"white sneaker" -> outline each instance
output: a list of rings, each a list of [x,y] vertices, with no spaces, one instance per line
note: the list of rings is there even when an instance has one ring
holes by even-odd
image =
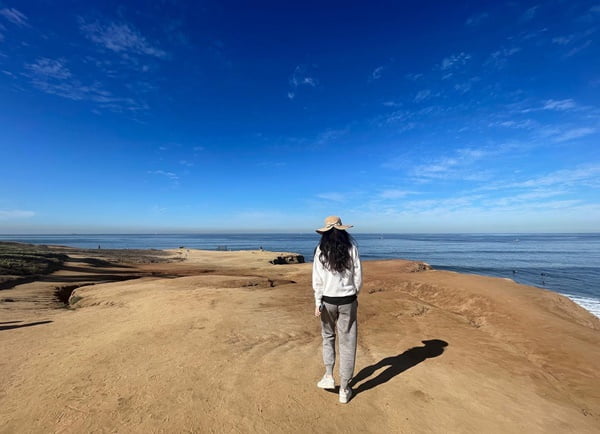
[[[344,403],[344,404],[349,402],[353,394],[352,390],[349,386],[348,388],[344,390],[345,389],[340,388],[339,395],[339,399],[340,403]]]
[[[324,389],[333,389],[335,388],[335,384],[333,376],[330,376],[326,374],[323,377],[317,384],[318,387]]]

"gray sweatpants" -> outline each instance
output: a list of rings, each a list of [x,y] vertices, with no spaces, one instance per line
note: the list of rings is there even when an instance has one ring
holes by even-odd
[[[323,343],[323,358],[326,369],[328,373],[332,373],[336,355],[335,347],[336,333],[336,323],[337,325],[337,334],[339,338],[340,368],[339,366],[341,387],[346,390],[348,383],[352,377],[354,372],[357,337],[357,308],[358,304],[356,300],[352,303],[339,306],[323,302],[324,308],[321,313],[321,320]]]

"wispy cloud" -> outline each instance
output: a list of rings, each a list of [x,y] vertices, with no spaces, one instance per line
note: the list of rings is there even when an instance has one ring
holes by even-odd
[[[421,102],[429,98],[432,94],[431,90],[427,89],[425,89],[417,92],[414,99],[415,102]]]
[[[28,20],[27,16],[18,10],[14,8],[2,8],[0,11],[0,16],[1,16],[10,22],[16,25],[21,27],[25,27],[29,26]]]
[[[557,142],[563,142],[573,140],[587,136],[595,133],[597,129],[588,127],[584,127],[580,128],[576,128],[565,131],[555,137],[554,140]]]
[[[163,58],[168,55],[165,51],[150,44],[141,33],[131,25],[126,23],[109,22],[101,23],[97,21],[89,22],[80,17],[79,22],[80,29],[86,37],[95,43],[107,49],[117,53],[124,54],[146,55],[158,58]]]
[[[596,188],[600,186],[600,166],[588,166],[572,169],[564,169],[552,172],[542,176],[528,179],[524,181],[512,183],[504,186],[504,187],[537,188],[554,186],[568,187],[585,185]]]
[[[524,104],[520,103],[516,104],[517,108],[520,104],[521,107],[516,110],[520,113],[529,113],[539,111],[554,111],[563,112],[581,110],[584,108],[579,106],[574,100],[569,98],[569,99],[558,100],[550,99],[542,101],[540,104],[532,107],[531,106],[527,107],[528,106],[523,107]]]
[[[286,163],[282,161],[263,161],[256,163],[256,165],[262,168],[275,169],[279,169],[287,166],[287,163]]]
[[[384,66],[379,66],[375,68],[371,74],[370,79],[373,80],[377,80],[381,78],[383,70],[384,70]]]
[[[549,99],[551,100],[545,100],[541,110],[550,110],[565,111],[573,109],[577,106],[574,100],[570,99],[558,100]]]
[[[557,189],[535,188],[531,190],[523,193],[517,193],[511,192],[505,196],[501,197],[496,197],[485,200],[484,205],[491,207],[503,207],[512,206],[518,204],[528,204],[532,201],[537,201],[563,195],[565,194],[567,190]]]
[[[521,16],[520,19],[523,22],[531,21],[535,16],[537,12],[540,7],[541,6],[537,5],[527,9]]]
[[[504,67],[507,63],[509,58],[520,51],[522,49],[518,47],[512,47],[510,48],[502,48],[490,54],[488,58],[485,63],[487,65],[491,65],[500,68]]]
[[[298,65],[294,70],[288,81],[289,81],[290,88],[288,91],[287,95],[290,100],[292,100],[296,97],[299,87],[316,87],[319,83],[318,79],[314,77],[314,73],[313,72],[314,66],[304,65]]]
[[[564,57],[570,57],[575,55],[589,47],[592,43],[592,39],[589,39],[585,41],[569,50],[567,53],[565,53]]]
[[[482,13],[476,14],[471,16],[466,20],[465,25],[467,26],[474,27],[479,25],[489,17],[489,15],[486,11]]]
[[[461,83],[457,83],[454,85],[454,89],[459,92],[464,94],[470,91],[475,83],[481,80],[480,79],[480,78],[476,76],[469,79],[468,80]]]
[[[146,173],[153,175],[163,176],[167,178],[172,181],[177,181],[179,180],[179,176],[175,173],[167,171],[161,170],[155,170],[153,171],[149,171]]]
[[[346,196],[344,193],[334,192],[326,192],[328,193],[323,193],[317,194],[318,199],[322,199],[335,202],[343,202],[346,200]]]
[[[495,157],[506,151],[499,147],[494,149],[469,147],[458,149],[448,155],[443,156],[427,160],[423,163],[415,165],[408,169],[408,173],[412,176],[415,181],[425,183],[434,180],[438,180],[457,179],[469,181],[483,181],[488,180],[491,176],[488,169],[483,169],[475,164],[481,160]]]
[[[334,142],[348,133],[348,129],[327,129],[317,135],[313,143],[318,146],[324,146],[330,144]]]
[[[451,55],[443,59],[440,65],[441,71],[446,71],[458,68],[464,65],[471,59],[471,55],[463,52]]]
[[[409,74],[405,74],[405,77],[410,80],[415,81],[419,80],[419,79],[423,78],[424,75],[420,73],[407,73]]]
[[[493,122],[488,125],[492,127],[497,126],[508,128],[521,129],[532,129],[537,126],[537,122],[530,119],[525,119],[521,120],[512,120]]]
[[[36,213],[32,211],[20,210],[0,210],[0,220],[16,219],[29,218],[33,217]]]
[[[57,59],[39,58],[33,63],[25,65],[26,69],[36,76],[57,79],[69,79],[72,75],[69,69],[67,68],[63,59],[55,60]]]
[[[480,202],[485,196],[481,194],[476,194],[474,195],[468,195],[445,198],[428,199],[407,201],[402,204],[403,210],[413,213],[445,213],[457,210],[461,210],[466,207],[470,207],[474,204]]]
[[[575,36],[573,35],[567,35],[569,36],[564,36],[554,37],[552,40],[553,43],[560,45],[567,45],[571,42],[572,42]]]
[[[415,193],[410,191],[399,189],[387,189],[382,191],[381,191],[378,196],[382,199],[396,199],[403,198],[411,194]]]
[[[75,78],[63,59],[51,59],[42,57],[37,59],[35,62],[24,65],[27,72],[23,75],[30,79],[32,85],[39,90],[43,92],[76,101],[89,101],[95,103],[101,108],[109,109],[113,111],[137,111],[147,109],[145,105],[131,98],[126,98],[115,96],[110,92],[104,89],[100,83],[96,81],[88,84],[84,84],[79,80]]]

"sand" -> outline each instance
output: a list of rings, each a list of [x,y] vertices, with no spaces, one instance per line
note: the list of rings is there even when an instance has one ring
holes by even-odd
[[[359,298],[359,343],[353,400],[341,405],[336,394],[315,387],[323,372],[319,321],[315,318],[310,280],[311,264],[272,265],[273,252],[208,252],[191,250],[168,252],[185,260],[175,263],[141,264],[125,268],[96,267],[97,274],[139,273],[147,277],[111,283],[99,283],[90,278],[90,267],[78,270],[76,257],[49,280],[25,284],[0,292],[0,298],[12,297],[12,302],[0,302],[0,433],[163,432],[270,432],[519,433],[598,433],[600,424],[600,320],[566,298],[552,292],[517,284],[509,280],[423,269],[416,263],[403,260],[364,262],[365,286]],[[74,290],[71,308],[62,308],[50,295],[61,279],[71,284],[79,278],[93,284]]]

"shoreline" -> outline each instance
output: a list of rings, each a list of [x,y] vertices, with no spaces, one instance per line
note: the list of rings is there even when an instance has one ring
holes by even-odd
[[[186,259],[181,255],[175,254],[180,249],[159,249],[155,248],[143,249],[82,248],[62,245],[31,244],[12,241],[0,241],[0,260],[7,246],[18,246],[27,247],[57,254],[64,254],[87,255],[106,261],[117,263],[127,262],[136,263],[149,263],[167,261],[178,261]],[[439,268],[430,266],[437,270],[444,270],[466,275],[485,276],[503,279],[508,279],[514,282],[557,293],[568,298],[600,319],[600,298],[581,294],[575,294],[521,281],[508,277],[489,273],[464,271],[463,267],[444,266]],[[23,276],[16,280],[15,284],[21,284],[35,281],[37,277],[35,273]],[[423,261],[413,260],[402,258],[396,258],[374,259],[370,258],[363,261],[392,261],[397,260],[410,261],[430,265]],[[0,266],[0,295],[2,290],[9,288],[14,285],[7,284],[2,279]],[[249,252],[253,250],[245,249],[239,252]],[[205,251],[202,249],[187,249],[183,250],[194,250]],[[168,255],[176,255],[167,259]],[[209,252],[217,250],[205,250]]]

